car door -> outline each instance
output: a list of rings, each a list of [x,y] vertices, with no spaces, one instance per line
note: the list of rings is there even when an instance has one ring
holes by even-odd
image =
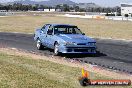
[[[48,47],[53,49],[54,47],[54,30],[52,25],[50,25],[47,31],[46,42]]]
[[[47,24],[43,26],[40,32],[40,39],[43,45],[46,46],[47,46],[46,41],[47,33],[47,29],[48,31],[49,25]]]

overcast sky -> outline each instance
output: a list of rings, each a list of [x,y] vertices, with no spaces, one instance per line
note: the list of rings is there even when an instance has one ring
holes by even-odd
[[[132,0],[70,0],[75,2],[79,3],[77,2],[81,2],[84,3],[82,2],[88,3],[93,2],[101,6],[107,6],[105,7],[112,6],[120,6],[120,3],[132,3]],[[1,4],[3,2],[15,1],[13,0],[0,0]],[[41,0],[32,0],[35,1],[43,1]],[[47,0],[42,0],[45,1]]]

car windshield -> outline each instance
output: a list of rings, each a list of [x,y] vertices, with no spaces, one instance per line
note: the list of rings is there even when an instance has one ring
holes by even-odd
[[[54,29],[54,34],[82,34],[82,32],[80,31],[81,30],[76,27],[78,26],[71,26],[59,25],[60,26],[55,26]]]

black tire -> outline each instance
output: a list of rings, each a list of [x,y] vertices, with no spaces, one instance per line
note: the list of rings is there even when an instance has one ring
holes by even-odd
[[[56,56],[60,55],[59,48],[59,44],[56,42],[54,46],[54,55]]]
[[[41,42],[40,39],[37,39],[36,45],[38,50],[43,50],[44,48],[44,47]]]

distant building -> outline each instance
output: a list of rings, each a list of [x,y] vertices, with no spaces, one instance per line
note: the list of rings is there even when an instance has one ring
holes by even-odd
[[[5,10],[0,10],[0,16],[6,16],[7,15],[7,11]]]
[[[44,11],[44,9],[38,9],[38,11]]]
[[[7,10],[0,10],[0,16],[9,16],[15,14],[12,12],[7,12]]]
[[[77,12],[74,10],[70,10],[70,12]]]
[[[38,11],[51,12],[61,12],[61,9],[38,9]]]
[[[6,12],[8,11],[6,10],[0,10],[1,13]]]
[[[124,16],[125,14],[132,15],[132,4],[122,3],[121,6],[121,15]]]

